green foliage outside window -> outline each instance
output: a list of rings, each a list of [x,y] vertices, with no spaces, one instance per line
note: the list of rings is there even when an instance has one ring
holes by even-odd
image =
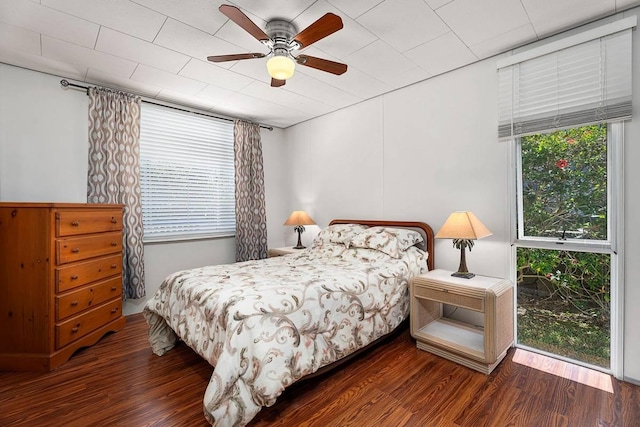
[[[517,248],[518,274],[518,341],[523,344],[603,367],[609,367],[610,334],[609,330],[610,308],[610,255],[604,254],[547,249]],[[544,237],[559,240],[574,239],[607,240],[607,125],[595,125],[524,137],[521,141],[523,228],[525,237]]]
[[[541,134],[524,137],[521,142],[524,228],[526,236],[607,240],[607,125],[595,125],[559,131],[549,134]]]

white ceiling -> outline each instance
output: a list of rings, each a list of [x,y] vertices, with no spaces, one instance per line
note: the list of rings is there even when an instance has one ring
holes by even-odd
[[[240,117],[283,128],[397,89],[499,53],[640,4],[639,0],[282,0],[0,0],[0,62],[53,74],[76,81],[102,85],[231,117]],[[206,56],[250,52],[268,53],[264,46],[217,10],[221,4],[235,4],[263,30],[267,20],[277,17],[291,20],[300,31],[329,11],[342,17],[344,28],[301,51],[307,54],[348,64],[348,71],[340,76],[297,65],[295,75],[281,88],[271,88],[265,58],[214,64],[205,60]]]

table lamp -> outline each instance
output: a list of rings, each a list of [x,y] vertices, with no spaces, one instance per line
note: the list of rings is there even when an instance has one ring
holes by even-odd
[[[315,223],[311,217],[304,211],[293,211],[289,218],[285,221],[284,225],[294,226],[294,231],[298,233],[298,238],[297,245],[292,248],[296,249],[303,249],[306,247],[301,244],[301,233],[305,231],[304,225],[315,225]]]
[[[460,249],[460,262],[458,271],[452,274],[452,276],[470,279],[476,275],[467,271],[465,254],[465,248],[468,247],[470,251],[474,244],[474,240],[480,239],[492,235],[492,234],[471,211],[458,211],[450,214],[450,215],[434,238],[449,238],[453,239],[453,246]]]

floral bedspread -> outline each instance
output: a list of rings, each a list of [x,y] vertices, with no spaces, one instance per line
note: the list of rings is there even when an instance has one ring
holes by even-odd
[[[155,295],[146,305],[143,312],[150,327],[149,338],[154,354],[161,355],[172,348],[178,339],[182,340],[215,367],[204,397],[204,414],[210,423],[217,426],[244,426],[264,407],[272,405],[285,388],[304,376],[351,353],[393,330],[407,317],[409,309],[408,283],[412,277],[427,270],[427,253],[411,246],[399,260],[372,249],[346,249],[343,245],[331,244],[290,255],[227,265],[210,266],[175,273],[166,278]]]

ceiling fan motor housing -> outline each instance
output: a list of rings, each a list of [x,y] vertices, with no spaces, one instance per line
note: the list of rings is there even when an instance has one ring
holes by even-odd
[[[270,40],[263,41],[273,53],[274,56],[290,56],[292,50],[296,50],[300,48],[300,44],[293,39],[297,33],[296,27],[290,22],[283,20],[272,20],[267,23],[266,28],[266,33],[270,39]]]

